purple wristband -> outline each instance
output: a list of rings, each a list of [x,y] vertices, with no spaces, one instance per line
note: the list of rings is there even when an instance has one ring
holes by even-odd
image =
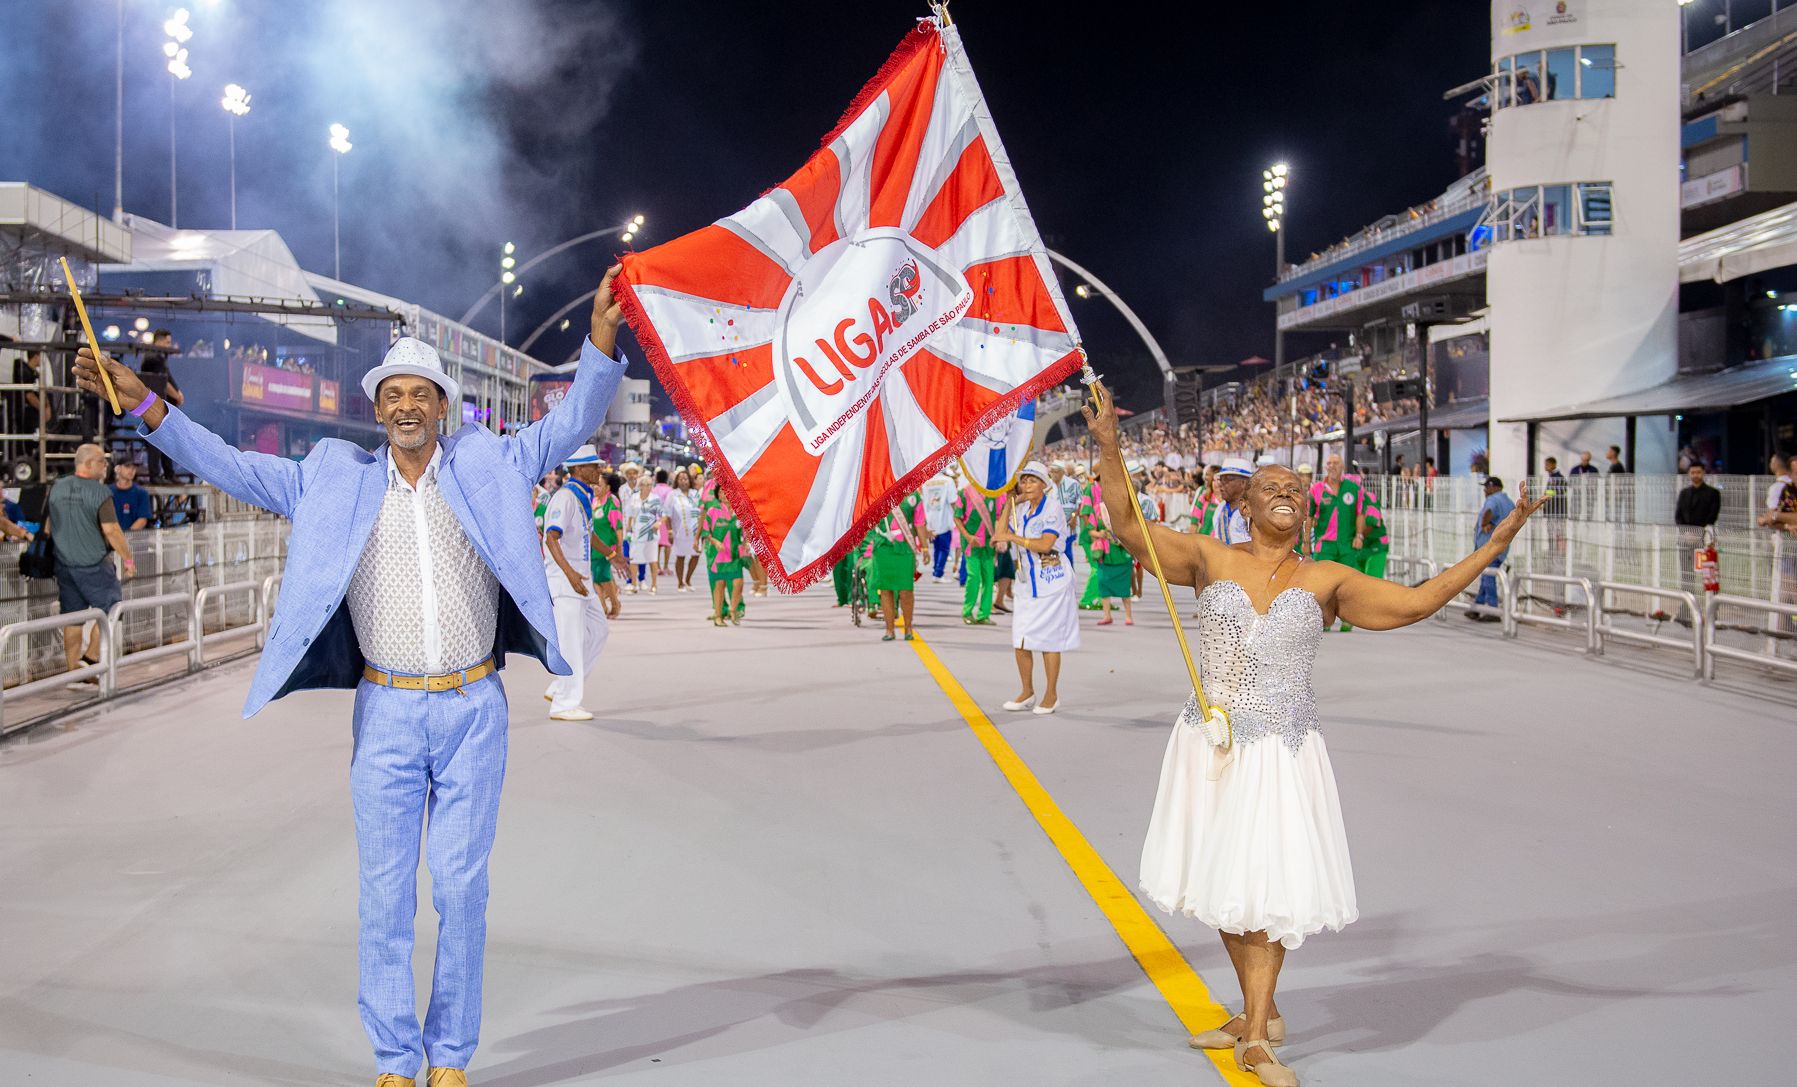
[[[148,410],[160,399],[156,393],[149,391],[143,401],[136,407],[130,410],[128,414],[134,417],[141,419]]]

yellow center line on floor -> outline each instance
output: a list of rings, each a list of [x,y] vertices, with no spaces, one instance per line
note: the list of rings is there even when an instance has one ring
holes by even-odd
[[[924,640],[917,636],[910,644],[1085,889],[1188,1032],[1197,1033],[1223,1025],[1230,1017],[1182,954],[1070,819],[1064,814],[1021,757]],[[1204,1051],[1226,1083],[1236,1087],[1258,1087],[1258,1078],[1237,1068],[1230,1050]]]

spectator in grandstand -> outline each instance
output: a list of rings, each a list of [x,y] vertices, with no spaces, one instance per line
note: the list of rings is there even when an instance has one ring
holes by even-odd
[[[1580,462],[1569,471],[1572,476],[1578,476],[1598,473],[1597,468],[1591,464],[1592,454],[1589,450],[1580,453]]]
[[[1543,512],[1548,518],[1564,518],[1567,512],[1566,497],[1567,478],[1559,469],[1557,458],[1550,456],[1544,460],[1545,476],[1545,489],[1548,493],[1548,500]]]
[[[46,529],[52,533],[60,609],[64,614],[94,608],[107,613],[121,598],[120,578],[108,558],[108,550],[118,551],[127,577],[136,573],[131,548],[119,526],[116,508],[104,480],[108,456],[99,445],[85,444],[76,448],[74,474],[58,479],[49,491]],[[66,665],[71,672],[83,664],[100,663],[100,630],[96,623],[84,654],[82,647],[82,628],[74,625],[63,630]]]
[[[168,370],[166,355],[153,354],[144,358],[138,374],[146,388],[172,406],[184,405],[184,396]],[[173,461],[153,445],[148,445],[148,477],[153,482],[174,482],[176,469]],[[164,330],[159,330],[156,337],[168,339],[168,346],[172,346],[172,337]]]
[[[1629,474],[1629,470],[1622,460],[1620,446],[1610,445],[1607,450],[1606,457],[1608,464],[1607,473],[1612,474]]]
[[[1484,483],[1485,500],[1477,516],[1475,531],[1475,548],[1482,547],[1490,540],[1496,529],[1514,509],[1514,503],[1504,492],[1502,480],[1495,476],[1487,476]],[[1501,618],[1501,604],[1497,589],[1497,573],[1507,556],[1507,550],[1498,556],[1481,575],[1474,605],[1466,613],[1469,618],[1477,620],[1493,620]]]
[[[125,461],[115,466],[112,499],[116,510],[118,522],[126,532],[146,528],[153,511],[153,503],[148,491],[136,483],[138,467],[135,462]]]
[[[6,429],[11,433],[35,435],[38,430],[41,414],[40,393],[27,390],[6,393],[7,421]],[[40,351],[32,350],[15,357],[11,382],[17,385],[39,385],[43,355]],[[14,445],[12,455],[29,455],[29,444],[21,442]]]

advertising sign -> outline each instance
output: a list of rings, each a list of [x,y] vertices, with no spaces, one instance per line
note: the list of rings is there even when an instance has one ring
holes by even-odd
[[[249,363],[240,363],[241,375],[239,386],[240,397],[244,402],[274,408],[310,412],[313,408],[313,379],[310,375]]]

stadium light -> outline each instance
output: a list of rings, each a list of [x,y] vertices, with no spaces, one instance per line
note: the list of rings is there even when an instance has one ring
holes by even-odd
[[[176,84],[191,77],[193,72],[187,62],[189,54],[184,45],[194,37],[186,8],[175,9],[163,25],[166,40],[163,45],[163,54],[167,58],[166,69],[170,75],[169,89],[170,159],[170,209],[169,224],[171,228],[178,228],[178,190],[175,92]]]
[[[250,110],[251,95],[243,86],[232,83],[225,87],[221,105],[228,115],[230,218],[230,226],[233,231],[237,229],[235,178],[235,140],[234,135],[236,119],[247,114]]]
[[[341,280],[340,249],[340,213],[338,160],[353,148],[347,127],[339,123],[329,125],[329,149],[336,153],[331,156],[333,188],[333,219],[334,279]]]
[[[501,270],[500,281],[503,288],[500,292],[500,342],[502,346],[507,344],[507,300],[521,295],[523,287],[516,269],[518,263],[515,257],[516,247],[515,243],[508,241],[502,247],[500,265]]]

